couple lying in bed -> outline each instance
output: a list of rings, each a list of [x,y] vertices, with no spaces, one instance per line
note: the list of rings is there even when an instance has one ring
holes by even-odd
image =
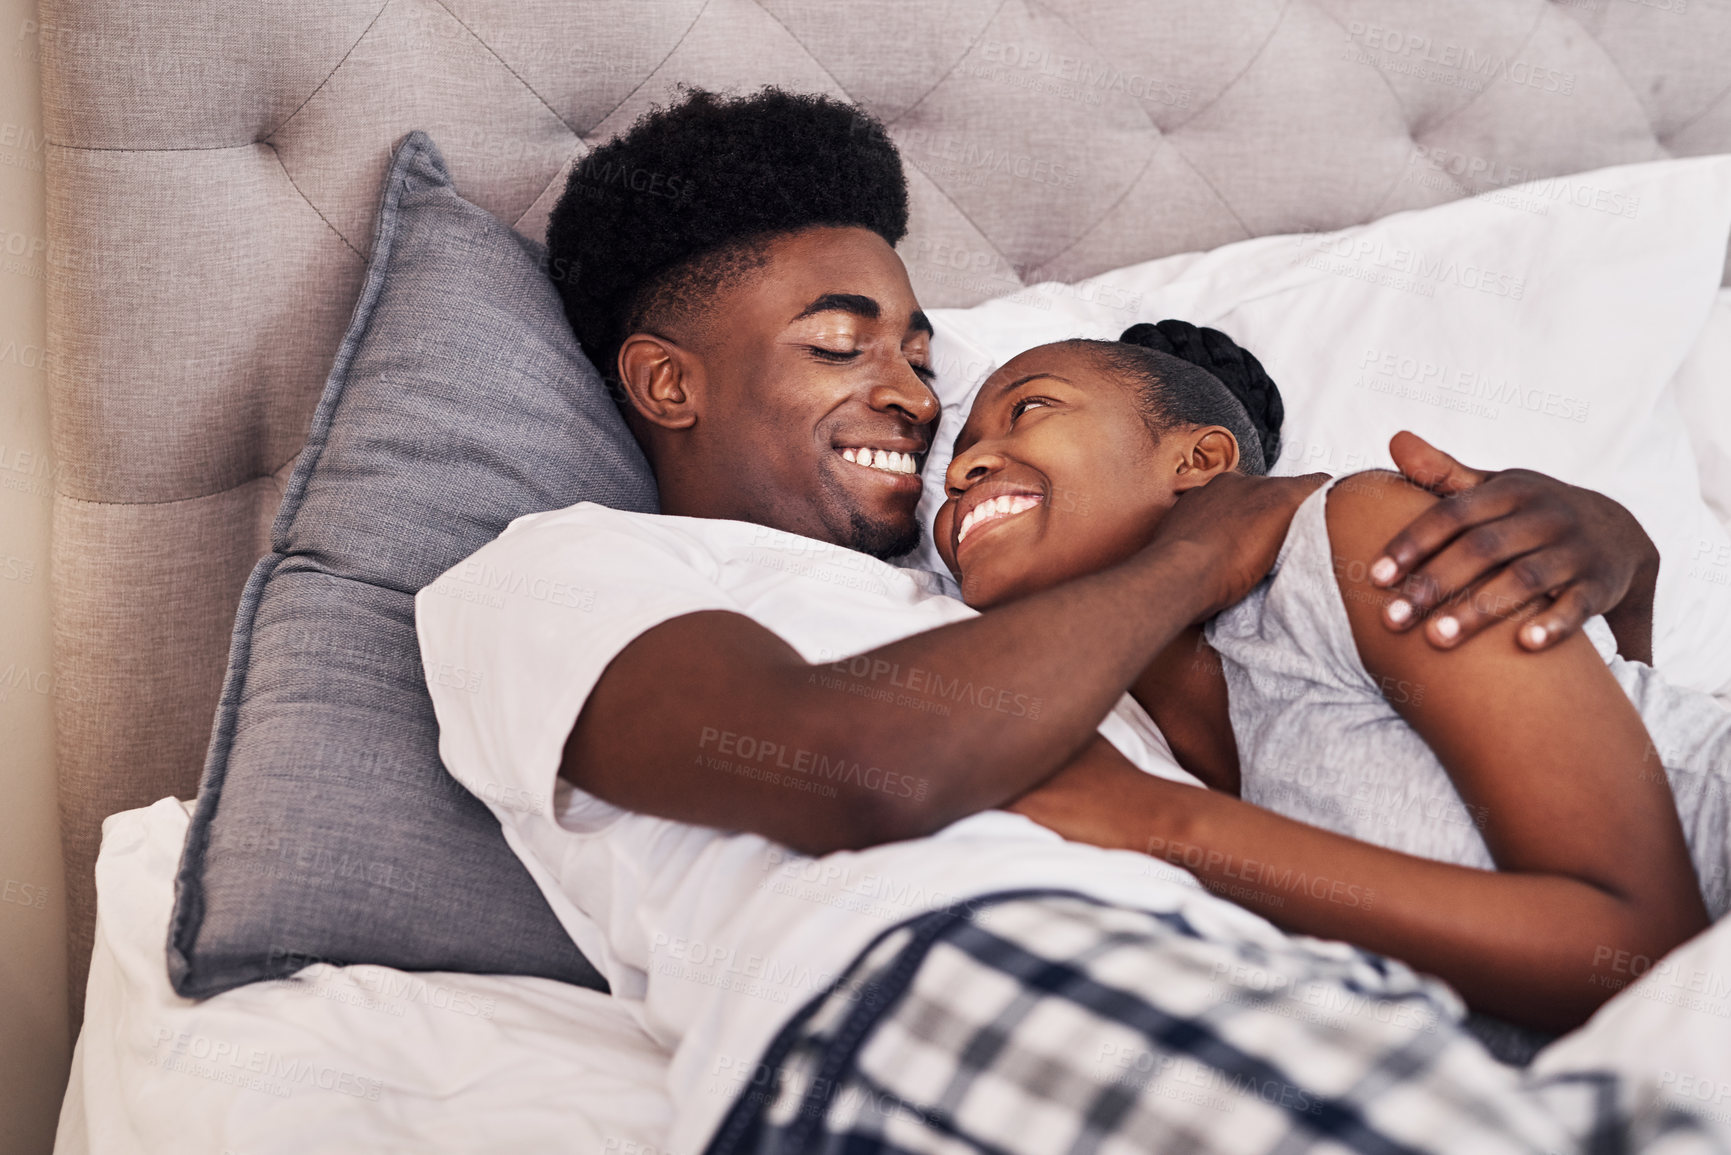
[[[868,964],[863,948],[944,909],[995,903],[993,947],[967,927],[926,930],[1022,985],[1025,1007],[1108,985],[1120,1001],[1046,1060],[1080,1068],[1132,1020],[1168,1024],[1137,1045],[1246,1077],[1244,1127],[1276,1071],[1287,1124],[1350,1119],[1363,1149],[1423,1149],[1474,1150],[1472,1124],[1554,1113],[1537,1089],[1512,1086],[1451,1022],[1447,993],[1384,958],[1281,935],[1217,895],[1292,930],[1357,943],[1448,979],[1478,1009],[1543,1030],[1574,1026],[1614,990],[1612,959],[1657,958],[1722,908],[1724,712],[1609,654],[1604,613],[1627,651],[1640,652],[1657,556],[1630,516],[1605,498],[1530,473],[1474,474],[1414,439],[1394,445],[1405,470],[1448,468],[1463,491],[1440,499],[1391,473],[1325,480],[1262,476],[1278,437],[1278,393],[1241,350],[1187,326],[1138,327],[1119,342],[1067,342],[1022,353],[985,382],[957,442],[935,535],[969,605],[943,595],[931,576],[885,563],[918,543],[919,474],[937,418],[927,322],[893,246],[906,233],[907,195],[898,155],[880,126],[844,104],[772,91],[731,101],[696,92],[596,152],[628,167],[690,175],[695,196],[676,203],[616,189],[561,199],[548,234],[568,317],[654,467],[663,513],[641,516],[587,504],[520,519],[476,555],[497,570],[589,589],[583,614],[525,596],[499,606],[421,592],[416,611],[424,658],[485,672],[470,693],[431,684],[446,767],[492,808],[583,951],[675,1054],[675,1102],[719,1061],[748,1066],[787,1012],[826,988],[809,976]],[[849,1028],[878,1047],[918,1037],[958,1062],[981,1057],[930,1017],[965,1013],[999,988],[985,980],[945,995],[836,1006],[923,1016],[900,1029]],[[888,968],[917,989],[961,955],[934,951]],[[1320,1022],[1301,991],[1316,987],[1372,1007]],[[1612,1126],[1613,1093],[1562,1124],[1570,1134]],[[1005,964],[1009,943],[1026,956],[1070,952],[1030,970]],[[1049,1093],[1039,1066],[1024,1069],[1024,1106]],[[786,1029],[829,1029],[813,1002]],[[1060,909],[1029,889],[1087,896]],[[1092,982],[1051,987],[1047,966]],[[925,1070],[903,1054],[885,1072]]]

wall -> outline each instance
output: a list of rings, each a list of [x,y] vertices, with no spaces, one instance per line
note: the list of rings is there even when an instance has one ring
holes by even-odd
[[[0,1155],[41,1155],[49,1151],[71,1052],[66,1018],[63,893],[54,782],[48,577],[48,540],[54,474],[44,368],[46,260],[39,52],[35,0],[0,0],[0,380]]]

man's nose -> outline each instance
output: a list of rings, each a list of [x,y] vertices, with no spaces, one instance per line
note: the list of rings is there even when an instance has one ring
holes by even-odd
[[[935,421],[941,410],[937,397],[928,385],[909,366],[901,373],[894,373],[874,386],[868,400],[872,408],[885,412],[900,411],[911,424],[923,426]]]

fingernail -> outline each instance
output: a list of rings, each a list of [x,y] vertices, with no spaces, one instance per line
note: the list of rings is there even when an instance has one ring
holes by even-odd
[[[1548,630],[1545,625],[1538,623],[1533,623],[1525,627],[1524,633],[1527,642],[1533,646],[1542,646],[1548,638]]]
[[[1405,623],[1412,615],[1412,606],[1403,599],[1395,599],[1389,603],[1385,610],[1390,621],[1397,625]]]
[[[1397,565],[1393,559],[1385,556],[1378,559],[1370,569],[1370,575],[1373,581],[1378,584],[1385,584],[1393,580],[1397,571]]]
[[[1460,633],[1460,623],[1451,616],[1443,616],[1436,621],[1436,630],[1439,636],[1445,641],[1451,641]]]

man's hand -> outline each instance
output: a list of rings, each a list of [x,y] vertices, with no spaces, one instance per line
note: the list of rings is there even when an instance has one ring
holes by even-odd
[[[1206,557],[1205,571],[1213,577],[1206,610],[1197,620],[1204,620],[1243,599],[1270,571],[1285,539],[1294,513],[1306,498],[1329,479],[1323,472],[1295,477],[1262,477],[1229,472],[1217,475],[1206,484],[1184,492],[1162,519],[1153,540],[1161,548],[1180,544],[1198,548]]]
[[[1452,647],[1502,618],[1530,615],[1532,619],[1518,632],[1519,644],[1529,650],[1541,650],[1574,633],[1594,614],[1606,614],[1625,657],[1651,662],[1651,600],[1659,562],[1657,549],[1628,510],[1604,495],[1528,470],[1483,471],[1467,466],[1408,431],[1393,436],[1389,451],[1406,478],[1443,498],[1394,537],[1371,570],[1372,583],[1386,588],[1400,583],[1401,597],[1390,602],[1382,617],[1387,626],[1401,632],[1428,618],[1425,637],[1438,648]]]

